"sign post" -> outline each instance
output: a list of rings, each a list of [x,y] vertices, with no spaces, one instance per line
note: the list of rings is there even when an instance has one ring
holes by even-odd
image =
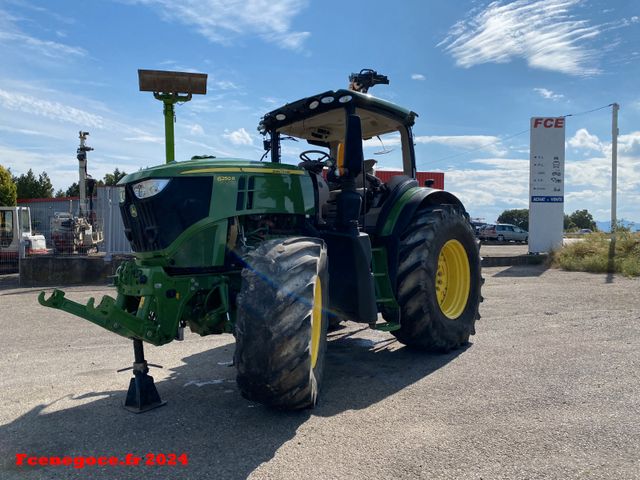
[[[565,117],[532,117],[530,128],[530,185],[529,208],[529,253],[548,252],[562,246],[564,213],[564,174],[565,152]]]

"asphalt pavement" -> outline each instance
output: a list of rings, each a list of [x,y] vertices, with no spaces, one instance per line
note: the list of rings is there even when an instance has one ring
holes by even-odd
[[[295,413],[275,412],[242,398],[236,387],[232,358],[234,346],[231,335],[203,337],[187,333],[185,341],[146,349],[148,361],[165,366],[151,371],[166,406],[137,416],[120,407],[132,372],[116,373],[132,361],[131,342],[71,315],[37,305],[37,290],[16,288],[9,282],[0,282],[0,479],[298,479],[640,479],[640,279],[562,271],[536,266],[485,268],[484,301],[471,346],[445,355],[425,355],[402,347],[391,335],[351,323],[331,333],[321,402],[315,410]],[[16,467],[17,453],[41,456],[114,456],[185,453],[189,465],[89,466],[79,469],[68,466]],[[80,301],[114,291],[106,287],[69,287],[68,297]]]

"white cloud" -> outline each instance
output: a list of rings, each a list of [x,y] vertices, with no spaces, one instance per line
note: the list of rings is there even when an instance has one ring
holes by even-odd
[[[240,129],[230,132],[223,134],[223,137],[231,141],[232,144],[237,145],[253,145],[253,140],[249,134],[244,128],[240,128]]]
[[[14,175],[25,174],[30,167],[37,174],[44,171],[48,172],[55,188],[66,188],[74,182],[78,181],[77,161],[70,160],[70,158],[74,160],[73,156],[58,153],[31,151],[22,148],[19,149],[0,144],[0,158],[2,158],[2,165],[10,169]],[[94,176],[96,178],[102,178]]]
[[[9,110],[19,111],[60,121],[64,121],[83,126],[83,128],[91,127],[102,128],[104,123],[104,118],[99,115],[93,114],[80,109],[59,103],[15,92],[9,92],[0,88],[0,106]]]
[[[588,187],[600,189],[604,189],[610,184],[611,172],[611,160],[603,157],[598,158],[591,158],[583,160],[570,160],[565,163],[565,173],[566,187]]]
[[[126,141],[146,143],[164,144],[164,138],[156,136],[148,135],[140,135],[133,137],[127,137],[122,139]]]
[[[50,40],[44,40],[25,33],[18,28],[17,23],[19,18],[15,17],[8,12],[0,9],[0,44],[12,49],[27,49],[38,56],[42,56],[57,60],[64,60],[73,57],[83,57],[87,55],[86,50],[80,47],[73,46]]]
[[[198,136],[204,135],[204,130],[202,126],[198,124],[193,124],[190,128],[189,130],[191,135]]]
[[[413,80],[420,81],[424,81],[426,78],[423,74],[415,73],[411,75],[411,79]]]
[[[602,33],[604,27],[600,25],[590,25],[589,20],[580,20],[569,10],[582,4],[585,0],[518,0],[508,3],[501,1],[494,1],[482,10],[473,12],[470,17],[458,22],[452,26],[447,37],[439,45],[455,58],[457,65],[466,68],[485,63],[506,63],[518,58],[524,58],[530,67],[540,69],[555,71],[573,75],[592,75],[600,72],[597,63],[600,53],[589,42]]]
[[[310,32],[284,32],[286,33],[281,33],[264,35],[264,38],[269,41],[278,45],[282,48],[296,51],[297,50],[301,50],[306,39],[310,36]]]
[[[620,153],[635,157],[640,157],[640,131],[636,131],[629,134],[621,135],[618,138],[618,149]]]
[[[496,136],[484,135],[458,135],[436,136],[425,136],[415,136],[413,141],[417,144],[435,144],[457,149],[468,150],[481,150],[492,155],[501,156],[506,155],[507,150],[501,142],[500,138]],[[385,148],[392,146],[397,146],[401,144],[401,139],[399,134],[382,135],[382,141]],[[364,141],[364,148],[376,148],[381,149],[383,145],[377,137],[375,137]]]
[[[567,142],[568,145],[574,148],[601,152],[606,157],[610,157],[611,153],[611,143],[601,141],[597,135],[591,134],[586,128],[580,128]],[[634,131],[629,133],[618,136],[618,151],[619,155],[625,155],[631,157],[636,157],[640,158],[640,131]]]
[[[205,154],[210,155],[214,155],[218,157],[236,157],[238,152],[235,152],[230,150],[226,150],[225,147],[217,144],[213,145],[207,143],[195,141],[185,138],[181,140],[186,144],[190,145],[197,148],[192,150],[195,154],[200,155]]]
[[[0,32],[0,43],[7,44],[17,44],[21,46],[26,47],[40,54],[51,58],[60,59],[64,59],[70,56],[86,56],[87,51],[80,47],[76,47],[49,40],[43,40],[27,35],[20,33]]]
[[[43,132],[43,131],[26,128],[16,128],[12,126],[4,125],[0,125],[0,131],[15,134],[33,136],[53,138],[58,138],[58,137],[47,132]]]
[[[533,90],[537,93],[542,97],[546,99],[554,100],[555,101],[565,97],[561,94],[558,94],[552,91],[545,88],[534,88]]]
[[[589,133],[587,129],[581,128],[567,141],[568,145],[576,149],[584,149],[589,150],[602,151],[603,145],[597,136]]]
[[[526,173],[528,176],[529,168],[529,159],[490,158],[489,158],[487,159],[478,159],[470,161],[469,163],[489,166],[501,170],[505,170],[516,173]]]
[[[495,136],[481,135],[462,135],[458,136],[415,136],[415,143],[431,144],[438,144],[460,149],[471,150],[481,149],[491,154],[500,156],[504,155],[508,152],[501,144],[500,138]]]
[[[494,221],[503,210],[513,208],[528,208],[529,178],[529,160],[504,158],[474,159],[462,167],[453,168],[445,171],[445,185],[446,189],[459,196],[473,217],[484,217],[486,221]],[[577,160],[568,157],[565,167],[565,211],[570,212],[580,209],[587,208],[598,220],[607,219],[610,198],[611,178],[611,158],[604,156]],[[622,153],[618,159],[618,217],[638,221],[637,205],[640,198],[640,156],[631,156]],[[625,141],[624,146],[632,144]],[[636,136],[632,134],[628,138]]]
[[[213,84],[214,89],[225,90],[236,90],[239,88],[234,82],[225,80],[220,80],[212,82]]]
[[[468,167],[452,169],[445,172],[445,187],[460,198],[473,216],[482,216],[488,222],[494,221],[503,210],[514,208],[528,208],[529,173],[528,168],[529,160],[494,158],[473,160]]]
[[[177,21],[193,26],[203,36],[215,43],[228,44],[238,37],[250,35],[258,35],[264,40],[289,50],[300,50],[310,33],[292,31],[291,26],[293,19],[308,5],[308,0],[131,0],[137,3],[148,5],[154,8],[158,7],[166,21]]]

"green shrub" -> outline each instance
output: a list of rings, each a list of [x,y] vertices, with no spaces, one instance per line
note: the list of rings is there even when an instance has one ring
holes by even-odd
[[[633,233],[626,231],[618,231],[614,245],[611,240],[609,234],[597,233],[587,235],[581,240],[565,246],[560,250],[552,254],[552,264],[566,270],[575,271],[582,271],[598,273],[620,273],[626,276],[640,276],[640,233]]]

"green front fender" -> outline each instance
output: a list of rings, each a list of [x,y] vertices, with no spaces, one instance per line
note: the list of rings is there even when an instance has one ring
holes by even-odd
[[[406,226],[415,212],[421,205],[430,204],[448,204],[457,205],[464,209],[462,202],[454,195],[447,191],[423,187],[413,187],[406,190],[400,197],[391,207],[388,214],[378,222],[377,234],[382,237],[388,237],[392,235],[399,235]]]

